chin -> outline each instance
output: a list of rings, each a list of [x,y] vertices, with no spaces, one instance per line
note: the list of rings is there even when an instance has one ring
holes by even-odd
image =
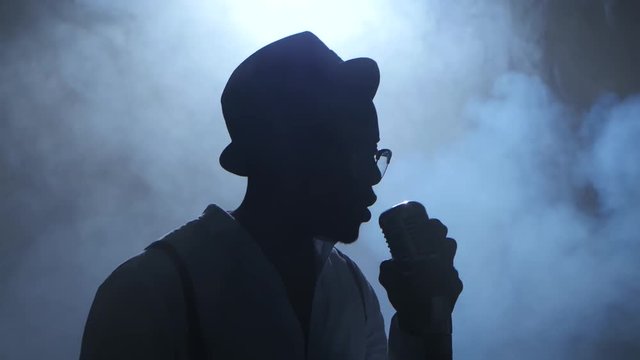
[[[339,212],[341,213],[332,212],[327,215],[315,217],[315,231],[317,235],[331,241],[346,244],[350,244],[355,242],[358,240],[361,224],[370,220],[370,214],[367,216],[361,212],[344,212]]]
[[[351,244],[357,241],[358,240],[358,236],[356,234],[356,237],[345,237],[338,240],[337,241],[338,243],[347,244]]]
[[[357,241],[359,236],[360,224],[354,225],[355,224],[350,224],[334,228],[327,232],[327,237],[336,242],[345,244],[349,244],[353,243]]]

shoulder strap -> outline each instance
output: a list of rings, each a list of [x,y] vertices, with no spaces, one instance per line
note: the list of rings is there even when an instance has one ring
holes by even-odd
[[[188,345],[188,355],[190,360],[202,360],[206,359],[206,350],[200,322],[195,300],[195,292],[193,283],[186,266],[173,245],[166,241],[159,240],[148,246],[145,250],[154,249],[160,250],[168,256],[177,270],[181,282],[182,290],[185,302],[186,310]]]

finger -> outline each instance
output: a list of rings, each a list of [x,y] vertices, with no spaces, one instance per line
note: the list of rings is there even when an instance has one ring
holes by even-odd
[[[447,261],[447,263],[453,266],[454,258],[456,254],[457,250],[457,243],[455,239],[451,238],[446,238],[442,248],[442,254],[443,258]]]
[[[455,289],[458,294],[460,294],[463,290],[464,286],[462,280],[461,280],[457,271],[456,269],[456,274]]]
[[[430,233],[433,239],[437,239],[438,240],[447,238],[446,237],[448,232],[448,228],[438,219],[433,218],[435,219],[431,219],[427,220]]]
[[[393,271],[395,268],[395,263],[392,258],[381,262],[380,267],[380,272],[387,271]]]
[[[379,279],[380,284],[388,290],[390,285],[391,287],[395,283],[395,279],[397,276],[397,271],[394,260],[386,260],[381,262],[380,266]]]
[[[430,250],[431,252],[440,253],[444,244],[448,230],[446,226],[438,219],[431,219],[427,221],[426,227],[426,231],[427,239],[425,239],[429,245]]]
[[[459,277],[457,270],[454,269],[453,279],[452,281],[451,298],[452,302],[451,304],[452,308],[454,307],[460,294],[462,293],[464,286],[462,281]]]

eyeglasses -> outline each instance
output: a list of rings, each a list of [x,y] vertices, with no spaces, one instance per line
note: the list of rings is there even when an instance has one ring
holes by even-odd
[[[381,179],[384,175],[390,162],[392,155],[392,151],[388,149],[382,149],[377,151],[375,155],[375,161],[377,166],[380,173],[380,177]]]

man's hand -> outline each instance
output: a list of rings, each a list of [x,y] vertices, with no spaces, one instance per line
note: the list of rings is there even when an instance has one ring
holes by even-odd
[[[442,319],[434,319],[434,306],[445,307],[440,311],[450,316],[463,286],[453,262],[457,247],[455,240],[447,237],[447,228],[438,219],[428,219],[428,241],[436,245],[437,252],[425,258],[408,261],[387,260],[381,263],[379,281],[385,287],[390,301],[396,310],[401,329],[413,335],[424,337],[434,332],[434,323]],[[439,299],[444,300],[444,304],[435,304]]]

